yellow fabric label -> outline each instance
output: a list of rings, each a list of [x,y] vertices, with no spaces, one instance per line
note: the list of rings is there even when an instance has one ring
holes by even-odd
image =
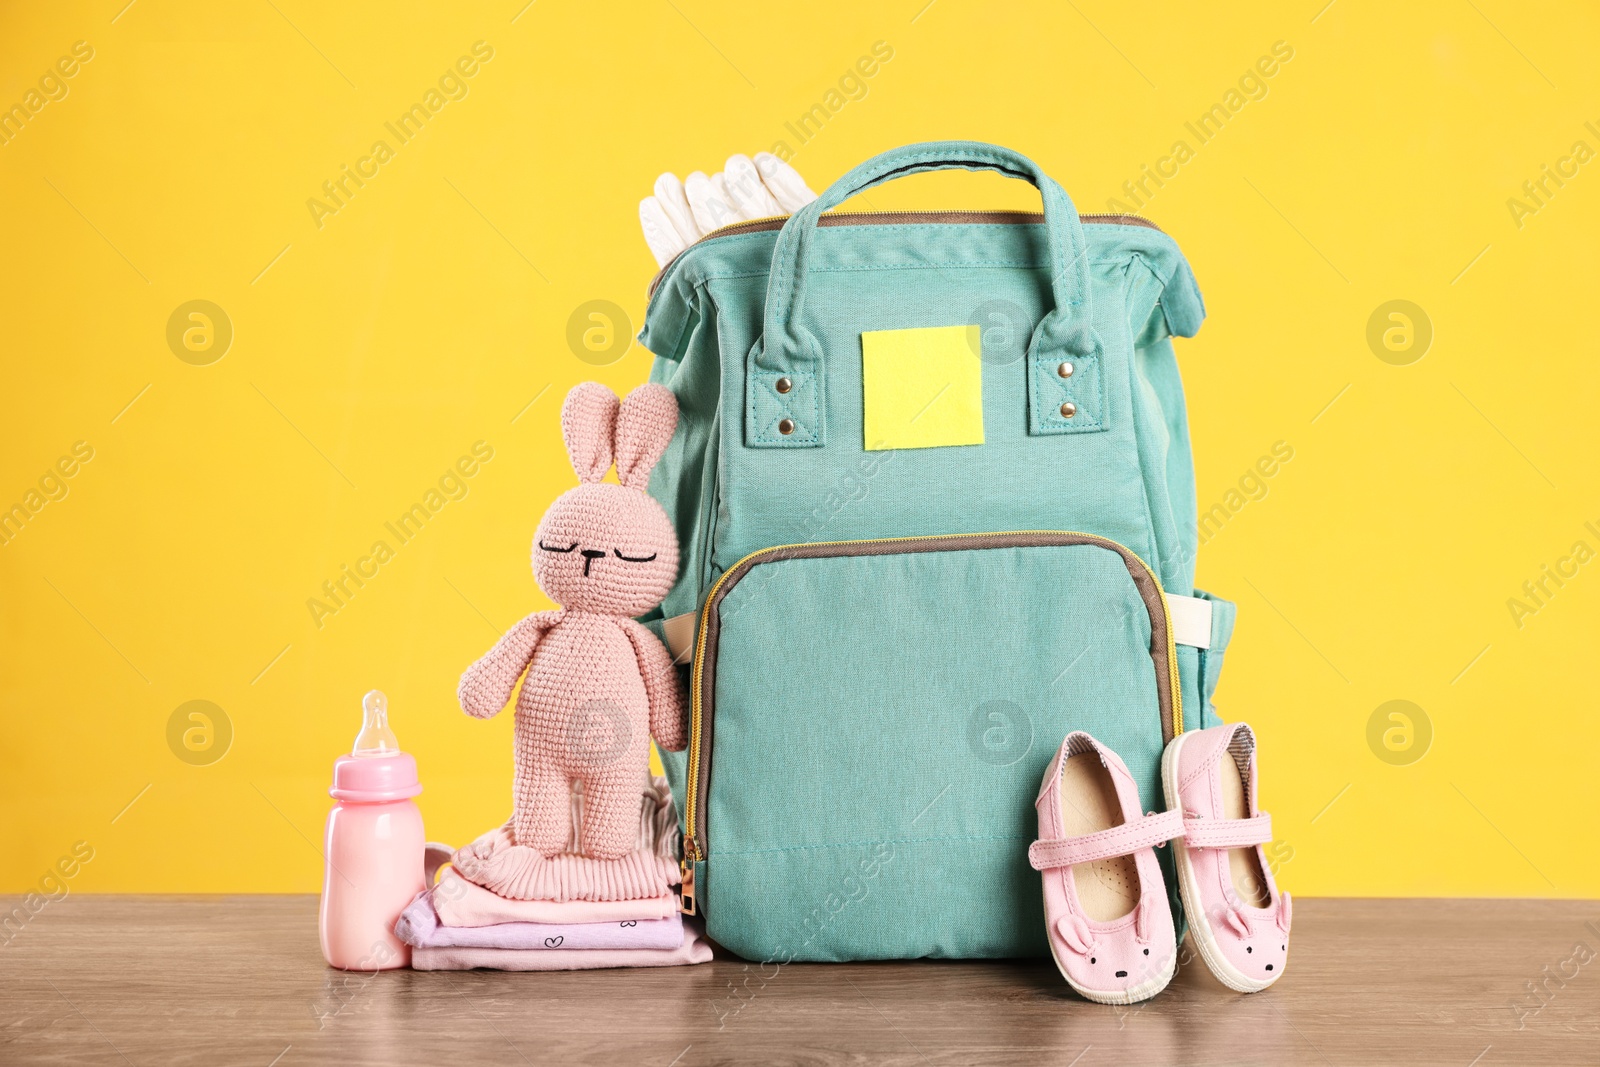
[[[975,325],[864,332],[861,336],[863,357],[864,445],[867,450],[881,450],[982,444],[984,440],[982,401],[981,329]]]

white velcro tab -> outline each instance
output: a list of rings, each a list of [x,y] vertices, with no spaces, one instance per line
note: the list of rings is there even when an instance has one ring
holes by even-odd
[[[1173,631],[1174,643],[1205,649],[1211,648],[1212,620],[1212,603],[1207,599],[1171,594],[1165,594]]]
[[[693,656],[697,621],[696,614],[691,612],[665,619],[662,623],[662,631],[674,664],[690,663]]]

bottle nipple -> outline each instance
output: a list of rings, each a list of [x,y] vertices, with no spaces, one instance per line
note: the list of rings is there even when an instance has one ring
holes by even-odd
[[[374,689],[363,697],[363,723],[352,750],[352,755],[358,757],[375,757],[396,755],[400,750],[396,736],[387,723],[387,701],[384,692]]]

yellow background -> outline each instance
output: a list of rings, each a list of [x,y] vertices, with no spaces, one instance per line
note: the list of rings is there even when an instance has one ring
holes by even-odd
[[[0,267],[0,505],[10,506],[80,439],[95,455],[0,553],[0,890],[25,890],[80,839],[96,850],[71,885],[78,891],[315,891],[330,762],[351,743],[363,690],[384,687],[401,741],[420,761],[429,836],[458,843],[504,818],[509,806],[510,720],[470,721],[453,700],[459,671],[542,599],[527,568],[531,531],[548,500],[573,482],[555,421],[565,389],[592,376],[621,390],[645,378],[650,356],[638,347],[598,370],[568,348],[567,319],[586,301],[614,301],[637,328],[654,266],[639,235],[635,204],[662,169],[683,174],[785,141],[816,190],[877,150],[954,136],[1000,142],[1034,157],[1091,211],[1157,160],[1279,40],[1295,55],[1144,207],[1189,255],[1212,316],[1196,339],[1181,344],[1203,508],[1220,501],[1279,440],[1295,454],[1201,551],[1202,584],[1241,604],[1219,705],[1259,728],[1284,884],[1301,894],[1595,895],[1600,868],[1587,822],[1599,736],[1593,688],[1600,564],[1588,563],[1518,629],[1505,602],[1581,539],[1600,549],[1595,406],[1600,380],[1593,329],[1600,163],[1590,162],[1519,228],[1506,201],[1600,125],[1599,15],[1581,3],[1231,4],[1228,12],[1090,1],[1008,7],[951,0],[806,5],[784,15],[717,2],[348,5],[107,0],[103,3],[7,5],[0,29],[0,105],[18,101],[80,39],[95,55],[0,153],[6,236]],[[320,630],[305,604],[480,439],[495,457]],[[480,39],[494,58],[320,230],[306,205]],[[995,177],[918,178],[870,193],[873,207],[1035,206],[1033,190]],[[1408,367],[1380,362],[1365,340],[1372,311],[1395,298],[1416,302],[1433,322],[1432,350]],[[1394,698],[1416,702],[1433,725],[1432,749],[1408,767],[1381,762],[1366,740],[1373,709]],[[168,316],[194,298],[222,306],[236,335],[221,361],[194,367],[167,348]],[[167,746],[168,716],[196,698],[224,708],[236,736],[212,766],[182,763]],[[785,130],[880,40],[894,55],[805,145]]]

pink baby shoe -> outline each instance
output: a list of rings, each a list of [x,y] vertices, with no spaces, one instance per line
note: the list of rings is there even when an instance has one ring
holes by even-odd
[[[1069,733],[1047,771],[1038,798],[1039,838],[1029,849],[1030,864],[1042,873],[1048,943],[1058,968],[1073,990],[1092,1001],[1108,1004],[1131,1004],[1148,998],[1164,989],[1174,974],[1176,959],[1175,930],[1162,875],[1153,850],[1184,831],[1177,811],[1142,815],[1137,786],[1122,760],[1085,732]]]
[[[1240,992],[1257,992],[1273,984],[1285,972],[1291,916],[1290,894],[1278,890],[1260,845],[1272,840],[1270,816],[1257,810],[1256,740],[1248,724],[1228,724],[1178,735],[1166,748],[1162,763],[1162,777],[1168,809],[1182,815],[1184,836],[1175,854],[1182,902],[1200,955],[1214,975],[1228,987]]]

